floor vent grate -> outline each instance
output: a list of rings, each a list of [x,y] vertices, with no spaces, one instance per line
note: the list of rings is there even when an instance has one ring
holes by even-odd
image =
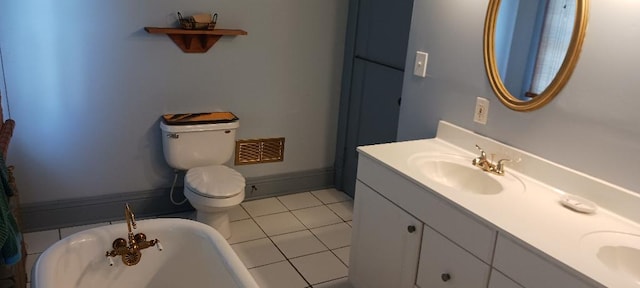
[[[243,165],[274,162],[279,162],[283,161],[284,153],[284,146],[285,138],[270,138],[266,139],[236,140],[235,165]]]

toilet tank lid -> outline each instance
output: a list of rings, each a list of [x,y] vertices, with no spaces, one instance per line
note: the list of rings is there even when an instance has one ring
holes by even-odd
[[[228,167],[221,165],[213,165],[211,166],[198,167],[188,170],[185,177],[185,185],[191,190],[201,195],[212,197],[231,197],[239,193],[245,186],[245,178],[238,172]]]
[[[172,114],[166,114],[162,116],[162,121],[169,125],[183,125],[206,124],[213,124],[226,123],[233,122],[240,119],[236,115],[230,112],[203,112],[201,113],[194,113]]]
[[[239,122],[240,121],[236,120],[228,123],[208,124],[182,125],[169,125],[163,122],[160,123],[160,127],[162,131],[173,133],[186,132],[210,131],[215,130],[222,130],[237,129],[239,126]]]

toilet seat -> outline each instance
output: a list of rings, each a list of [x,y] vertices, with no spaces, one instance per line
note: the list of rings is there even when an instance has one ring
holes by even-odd
[[[226,166],[220,165],[213,165],[209,166],[197,167],[188,170],[185,176],[185,188],[197,195],[208,198],[221,199],[231,198],[239,194],[244,191],[245,183],[245,178],[238,172]]]

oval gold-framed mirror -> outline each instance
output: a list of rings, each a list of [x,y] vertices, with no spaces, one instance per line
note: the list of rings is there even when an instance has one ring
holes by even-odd
[[[540,5],[531,9],[524,7],[518,7],[519,4],[530,5],[533,1],[504,0],[490,0],[487,11],[484,30],[484,63],[489,81],[499,100],[510,109],[518,111],[530,111],[540,108],[553,99],[567,83],[577,63],[586,32],[588,13],[588,0],[566,0],[562,3],[558,0],[542,0]],[[549,32],[544,28],[554,21],[566,32],[564,44],[548,43],[555,40],[560,32],[556,31]],[[559,7],[555,10],[560,10],[571,17],[559,18],[549,20],[549,11],[553,11],[550,2]],[[517,24],[524,21],[521,10],[530,10],[537,11],[529,18],[533,19],[529,25]],[[508,66],[511,62],[520,64],[514,66],[523,68],[517,69]],[[521,54],[522,60],[513,60],[515,54]],[[545,33],[550,35],[549,40],[545,43]],[[507,38],[500,35],[508,29]],[[541,63],[555,62],[550,67]],[[510,77],[516,79],[517,84],[513,84]],[[502,23],[508,23],[509,28],[504,28]],[[527,29],[518,28],[520,26],[527,27]],[[520,39],[524,34],[525,40]],[[524,30],[531,33],[522,33]],[[548,46],[553,48],[545,50]],[[548,50],[556,52],[543,52]],[[522,44],[519,48],[516,44]],[[563,49],[557,49],[558,45]],[[523,47],[527,49],[518,49]],[[500,52],[498,56],[496,51]]]

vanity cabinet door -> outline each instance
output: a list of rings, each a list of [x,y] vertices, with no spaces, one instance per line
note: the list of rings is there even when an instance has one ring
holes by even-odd
[[[354,288],[413,288],[415,282],[423,224],[412,216],[393,204],[376,192],[359,181],[356,182],[356,196],[354,206],[352,237],[352,244],[350,254],[349,279]]]
[[[524,288],[518,284],[504,275],[498,271],[494,269],[492,271],[488,288]]]
[[[424,228],[417,281],[417,285],[422,288],[454,287],[459,288],[464,288],[487,287],[489,278],[490,266],[449,240],[425,224]]]

